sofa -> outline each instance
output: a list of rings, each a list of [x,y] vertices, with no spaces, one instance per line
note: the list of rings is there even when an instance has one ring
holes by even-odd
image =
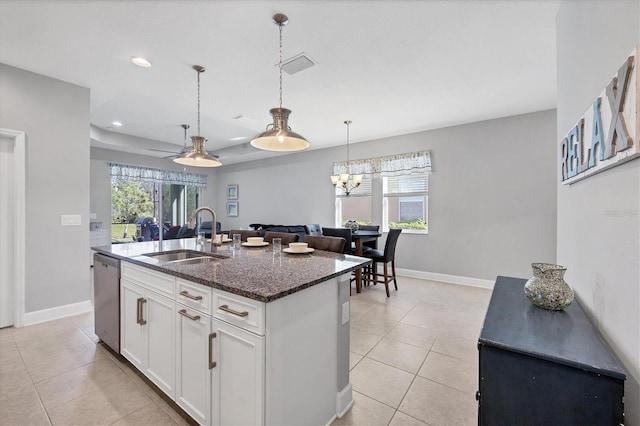
[[[259,231],[262,237],[267,231],[276,232],[281,232],[299,234],[299,240],[297,241],[303,242],[305,237],[307,233],[304,225],[284,225],[262,224],[257,223],[248,225],[253,229]]]

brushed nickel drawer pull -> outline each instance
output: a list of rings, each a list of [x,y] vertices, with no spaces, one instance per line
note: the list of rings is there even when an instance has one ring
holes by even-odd
[[[192,320],[196,321],[200,319],[201,317],[198,315],[193,316],[188,313],[187,313],[186,309],[182,309],[178,311],[178,313]]]
[[[136,321],[139,325],[143,325],[147,324],[147,321],[143,319],[143,304],[146,303],[146,299],[142,298],[138,298],[137,301],[137,321]]]
[[[233,310],[228,307],[228,305],[221,305],[220,307],[219,305],[219,309],[225,312],[232,313],[230,314],[236,315],[241,317],[245,317],[249,315],[250,314],[246,311],[243,311],[241,312]]]
[[[209,365],[209,369],[211,369],[215,368],[217,364],[216,363],[213,359],[213,340],[218,335],[214,332],[209,334],[208,356]]]
[[[139,298],[137,299],[136,316],[136,322],[137,324],[141,324],[141,302],[143,299],[144,298]]]
[[[182,296],[189,298],[189,299],[198,301],[203,299],[203,297],[199,295],[198,296],[194,296],[189,294],[188,291],[185,290],[178,293]]]

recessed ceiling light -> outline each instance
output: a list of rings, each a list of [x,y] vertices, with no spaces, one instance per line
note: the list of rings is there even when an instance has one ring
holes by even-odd
[[[116,127],[121,127],[123,124],[119,121],[114,121],[113,120],[112,125]]]
[[[246,137],[233,137],[235,138],[231,138],[230,141],[236,141],[246,139]]]
[[[142,57],[132,57],[131,60],[134,64],[140,67],[146,68],[151,67],[151,62],[148,60]]]

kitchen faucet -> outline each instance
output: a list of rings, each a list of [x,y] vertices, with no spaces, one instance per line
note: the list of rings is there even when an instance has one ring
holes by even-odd
[[[190,219],[188,226],[191,229],[195,229],[195,225],[198,212],[205,210],[211,213],[213,219],[212,226],[211,251],[214,252],[214,246],[219,244],[216,243],[217,236],[216,233],[217,224],[216,213],[212,208],[208,207],[199,207],[194,210]]]

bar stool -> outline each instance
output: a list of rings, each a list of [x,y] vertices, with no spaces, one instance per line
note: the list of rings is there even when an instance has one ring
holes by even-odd
[[[373,249],[363,254],[363,257],[372,259],[373,265],[365,273],[365,282],[368,284],[372,282],[374,283],[384,283],[387,297],[390,297],[389,284],[392,280],[396,290],[398,290],[395,269],[395,251],[398,239],[402,229],[390,229],[387,236],[384,251]],[[378,263],[383,263],[383,273],[378,273],[376,267]],[[388,272],[388,264],[391,263],[391,276]]]

